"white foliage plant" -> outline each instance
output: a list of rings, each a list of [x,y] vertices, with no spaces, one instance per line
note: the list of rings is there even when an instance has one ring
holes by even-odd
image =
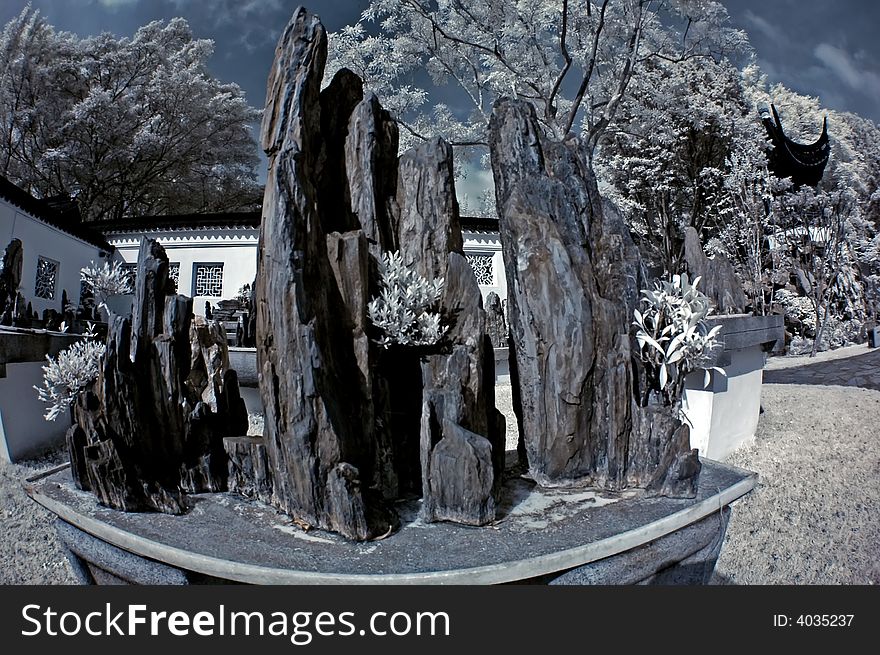
[[[711,311],[708,297],[697,289],[700,276],[691,285],[686,274],[672,276],[672,281],[656,281],[653,290],[643,290],[642,310],[634,310],[634,323],[641,361],[646,365],[650,390],[662,393],[668,403],[679,400],[683,392],[685,375],[695,370],[704,369],[704,386],[709,384],[711,369],[724,374],[723,369],[711,365],[714,351],[720,347],[717,337],[721,325],[709,329],[705,321]]]
[[[38,393],[39,399],[49,405],[44,417],[48,421],[53,421],[72,405],[77,395],[98,378],[100,361],[106,350],[105,345],[96,340],[87,338],[74,344],[60,352],[55,359],[47,355],[48,365],[42,367],[44,374],[43,387],[34,386]]]
[[[92,261],[89,266],[82,268],[80,275],[81,281],[88,285],[99,301],[99,306],[106,307],[105,301],[111,296],[131,293],[131,280],[128,273],[119,261],[105,262],[99,266]]]
[[[395,344],[406,346],[429,346],[438,343],[448,328],[443,323],[441,315],[436,309],[442,294],[445,282],[443,278],[428,280],[407,266],[398,252],[384,254],[379,264],[381,276],[382,292],[368,303],[368,315],[373,324],[384,333],[378,343],[386,349]]]

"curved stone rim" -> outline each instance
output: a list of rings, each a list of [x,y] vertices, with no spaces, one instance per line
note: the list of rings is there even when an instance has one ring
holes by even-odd
[[[80,513],[41,492],[35,483],[63,470],[65,465],[27,479],[24,487],[34,500],[65,521],[86,532],[113,545],[133,553],[165,564],[212,577],[250,584],[327,585],[389,585],[498,584],[515,582],[559,572],[625,552],[676,531],[709,516],[743,496],[756,486],[757,475],[728,465],[724,467],[742,472],[747,477],[689,507],[628,531],[576,547],[521,560],[500,562],[482,566],[431,572],[374,574],[317,572],[275,568],[227,560],[196,553],[139,536]]]

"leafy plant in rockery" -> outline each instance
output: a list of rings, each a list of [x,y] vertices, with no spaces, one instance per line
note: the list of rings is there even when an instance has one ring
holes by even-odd
[[[393,344],[405,346],[428,346],[437,344],[448,329],[437,307],[442,294],[445,280],[441,277],[429,281],[407,266],[398,252],[384,254],[379,264],[382,291],[368,303],[368,315],[372,323],[384,333],[377,342],[386,349]]]
[[[130,276],[119,261],[105,262],[99,266],[92,261],[89,266],[82,268],[80,273],[81,281],[88,285],[97,300],[99,308],[107,308],[106,301],[110,296],[131,294],[132,281]]]
[[[250,302],[250,298],[252,290],[251,284],[243,284],[238,290],[235,295],[235,299],[245,306]]]
[[[46,421],[53,421],[73,404],[78,394],[92,384],[98,378],[100,361],[106,350],[105,345],[92,338],[86,338],[59,352],[56,358],[46,356],[49,365],[42,367],[44,373],[43,387],[34,386],[40,400],[49,405],[44,417]],[[92,335],[87,332],[87,337]]]
[[[659,400],[670,406],[681,400],[686,376],[693,371],[704,369],[704,385],[709,385],[711,369],[723,374],[723,369],[711,365],[714,351],[720,347],[717,336],[722,326],[716,326],[710,329],[705,321],[711,311],[708,297],[697,289],[700,276],[691,284],[686,274],[672,276],[672,281],[662,280],[656,281],[653,290],[642,290],[641,310],[634,310],[634,323],[640,358],[645,365],[647,381],[643,403],[648,404]]]

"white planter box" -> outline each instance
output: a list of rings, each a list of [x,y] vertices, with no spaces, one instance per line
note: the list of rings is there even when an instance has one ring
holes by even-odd
[[[781,316],[757,316],[738,315],[726,317],[717,317],[710,321],[712,325],[723,324],[719,337],[724,344],[716,365],[724,369],[725,376],[712,371],[709,385],[704,386],[704,372],[693,372],[686,380],[683,409],[691,428],[691,448],[698,448],[702,457],[721,461],[737,448],[754,438],[761,408],[761,390],[765,352],[781,348],[784,337],[784,330]]]

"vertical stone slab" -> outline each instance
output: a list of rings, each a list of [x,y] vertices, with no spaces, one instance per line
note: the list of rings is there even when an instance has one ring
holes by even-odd
[[[645,434],[642,429],[650,420],[635,399],[635,390],[643,381],[632,340],[630,324],[644,280],[640,257],[619,214],[602,201],[583,145],[575,136],[558,143],[543,139],[531,104],[502,98],[496,105],[490,125],[490,143],[504,261],[507,276],[512,380],[518,391],[514,399],[531,475],[543,486],[588,485],[615,490],[634,485],[645,487],[651,492],[675,495],[695,488],[697,471],[675,408],[665,408],[664,429]],[[682,484],[663,482],[673,468],[687,479]]]
[[[452,520],[479,525],[494,520],[495,497],[499,492],[503,466],[504,430],[494,406],[494,357],[487,331],[487,321],[478,284],[463,254],[463,243],[455,194],[451,147],[439,138],[421,145],[401,156],[398,179],[397,203],[399,215],[397,238],[404,261],[427,279],[442,278],[446,281],[439,311],[451,322],[438,352],[427,353],[422,362],[422,398],[420,437],[423,515],[426,520]],[[454,452],[463,458],[459,467],[449,465]]]
[[[375,94],[368,92],[351,114],[345,146],[346,173],[352,212],[357,216],[358,222],[367,239],[371,254],[378,260],[384,252],[393,252],[399,249],[393,216],[396,207],[394,200],[398,179],[397,151],[399,138],[397,125],[387,111],[383,110]]]
[[[223,440],[223,445],[228,457],[228,467],[229,491],[235,493],[267,503],[272,503],[273,487],[273,477],[263,437],[241,436],[239,437],[228,437]]]
[[[371,479],[371,452],[362,430],[363,392],[349,326],[351,321],[328,258],[327,239],[318,207],[319,194],[314,181],[320,180],[322,147],[320,85],[326,58],[326,33],[317,18],[301,8],[296,11],[280,39],[269,80],[261,141],[270,165],[264,198],[256,290],[257,354],[265,416],[265,439],[274,474],[275,500],[283,510],[304,521],[360,540],[386,533],[393,519],[379,509],[370,512],[367,486],[359,481]]]

